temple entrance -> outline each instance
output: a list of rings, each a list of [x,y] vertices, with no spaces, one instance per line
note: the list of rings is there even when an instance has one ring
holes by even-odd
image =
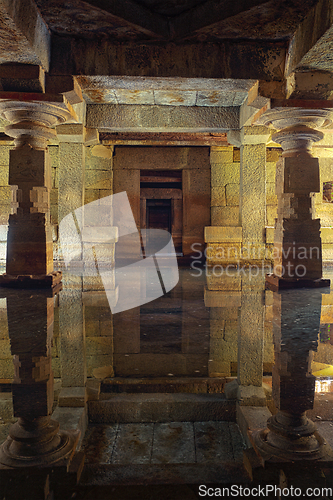
[[[199,250],[203,251],[205,246],[204,237],[204,228],[210,225],[210,194],[211,188],[209,147],[158,147],[116,146],[113,161],[113,189],[115,194],[126,190],[138,229],[164,229],[171,233],[173,241],[177,254],[186,258]]]

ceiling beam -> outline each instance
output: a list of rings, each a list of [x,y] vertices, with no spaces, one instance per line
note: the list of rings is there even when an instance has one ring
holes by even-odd
[[[214,43],[173,44],[125,43],[117,44],[110,40],[81,39],[74,37],[64,37],[52,35],[52,57],[51,74],[83,75],[136,76],[163,77],[208,78],[225,78],[246,79],[279,80],[283,77],[286,52],[286,43],[266,43],[262,41],[252,42],[240,41],[236,44],[229,41]]]
[[[49,72],[51,51],[51,36],[47,26],[40,14],[38,8],[33,0],[0,0],[1,3],[18,28],[26,38],[39,59],[44,70]]]
[[[301,65],[303,58],[312,48],[331,26],[333,23],[333,0],[318,0],[317,4],[310,10],[299,26],[290,42],[286,61],[285,72],[285,77],[289,76],[296,68],[296,67]]]

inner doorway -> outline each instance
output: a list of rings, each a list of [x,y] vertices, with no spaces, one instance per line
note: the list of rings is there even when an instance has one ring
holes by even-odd
[[[146,199],[146,223],[147,229],[158,229],[165,230],[171,233],[171,199]]]
[[[172,236],[174,245],[177,253],[181,255],[182,251],[183,204],[182,193],[182,172],[178,170],[159,171],[149,170],[140,170],[140,210],[141,228],[150,229],[158,229],[168,231]]]

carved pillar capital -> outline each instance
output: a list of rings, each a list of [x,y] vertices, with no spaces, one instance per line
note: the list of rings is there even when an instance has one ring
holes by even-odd
[[[272,135],[272,140],[282,145],[283,151],[282,156],[297,156],[302,153],[310,154],[313,142],[316,142],[322,139],[324,135],[317,129],[325,127],[331,123],[331,118],[332,110],[326,109],[284,108],[276,108],[267,112],[260,118],[259,123],[275,129],[279,131]]]
[[[6,134],[14,138],[16,148],[28,144],[35,149],[46,149],[47,141],[56,137],[56,132],[52,127],[72,119],[72,115],[69,109],[62,103],[39,101],[34,101],[4,100],[0,102],[0,116],[11,122],[5,129]]]

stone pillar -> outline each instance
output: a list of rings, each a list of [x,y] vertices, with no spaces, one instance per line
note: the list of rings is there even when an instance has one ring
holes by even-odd
[[[5,128],[6,133],[15,139],[15,149],[10,152],[9,169],[9,183],[12,187],[12,213],[9,218],[9,223],[7,243],[6,274],[0,277],[0,284],[4,286],[31,287],[52,287],[59,283],[61,278],[61,273],[53,271],[53,247],[50,220],[51,169],[49,155],[47,147],[47,140],[55,138],[56,134],[51,127],[72,118],[71,114],[60,95],[59,102],[6,100],[0,101],[0,115],[12,124]]]
[[[320,191],[319,165],[318,159],[312,157],[311,152],[312,143],[323,138],[323,134],[316,129],[329,124],[327,109],[280,108],[270,111],[261,117],[260,122],[279,130],[272,138],[283,147],[283,154],[276,167],[276,193],[278,197],[278,216],[275,223],[274,244],[274,269],[273,274],[267,277],[267,281],[272,289],[305,286],[329,286],[329,280],[322,280],[322,256],[320,232],[320,219],[314,219],[314,193]]]
[[[266,214],[266,143],[270,135],[266,127],[243,127],[240,133],[240,140],[241,144],[240,153],[240,224],[242,227],[242,264],[248,264],[263,265],[265,260],[265,236]]]

